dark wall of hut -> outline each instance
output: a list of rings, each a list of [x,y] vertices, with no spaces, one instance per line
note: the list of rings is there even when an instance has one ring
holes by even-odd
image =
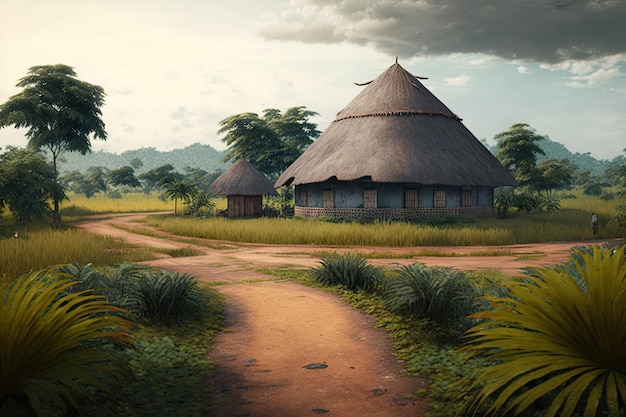
[[[475,186],[460,187],[456,186],[444,186],[403,183],[376,183],[365,181],[358,181],[352,182],[331,180],[321,183],[299,185],[295,187],[295,205],[302,207],[365,208],[446,208],[469,207],[493,207],[493,187]]]

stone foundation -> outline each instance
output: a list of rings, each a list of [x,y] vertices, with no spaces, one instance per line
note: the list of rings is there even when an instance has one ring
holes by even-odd
[[[487,217],[494,216],[496,213],[494,206],[478,207],[436,208],[417,208],[413,209],[401,208],[334,208],[302,207],[296,206],[294,209],[294,216],[315,218],[326,217],[330,217],[340,219],[360,219],[365,220],[380,219],[407,220],[422,219],[436,217]]]

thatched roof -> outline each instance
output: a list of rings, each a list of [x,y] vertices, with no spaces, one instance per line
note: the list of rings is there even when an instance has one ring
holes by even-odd
[[[276,195],[277,193],[271,182],[260,172],[256,169],[245,159],[240,159],[232,165],[210,185],[208,192],[215,195],[246,195],[250,196],[269,195]]]
[[[417,78],[396,63],[372,82],[345,107],[323,133],[276,181],[275,186],[304,184],[323,182],[332,178],[342,181],[369,180],[374,182],[436,184],[443,185],[477,185],[488,186],[517,185],[516,181],[494,156],[489,152],[449,109],[421,84]]]

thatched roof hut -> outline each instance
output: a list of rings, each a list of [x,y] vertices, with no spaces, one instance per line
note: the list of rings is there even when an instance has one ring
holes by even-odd
[[[410,218],[436,216],[484,216],[493,214],[493,189],[498,186],[517,185],[515,179],[476,137],[462,124],[461,119],[432,94],[420,81],[421,77],[413,76],[396,62],[367,86],[345,107],[317,140],[291,165],[285,170],[275,183],[275,187],[294,185],[296,189],[295,214],[305,216]]]
[[[237,161],[232,165],[209,186],[208,193],[227,196],[228,200],[228,217],[243,217],[258,216],[262,215],[262,197],[265,195],[278,195],[271,182],[260,172],[249,163],[246,159],[242,158]]]
[[[351,181],[367,178],[374,182],[401,182],[427,184],[503,186],[517,184],[515,180],[501,164],[476,138],[462,123],[460,118],[451,111],[427,89],[422,84],[418,79],[396,63],[373,81],[342,110],[331,124],[300,158],[284,171],[275,183],[275,187],[323,182],[333,177],[340,181]]]

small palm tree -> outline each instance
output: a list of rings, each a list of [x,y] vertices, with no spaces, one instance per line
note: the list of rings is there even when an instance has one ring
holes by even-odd
[[[618,249],[596,247],[589,251],[575,250],[568,263],[556,267],[535,269],[529,276],[504,284],[510,291],[511,296],[487,298],[493,308],[470,316],[484,321],[468,331],[466,335],[470,340],[463,347],[475,354],[485,356],[490,363],[479,374],[471,386],[479,392],[473,404],[474,409],[485,408],[485,415],[516,415],[533,408],[546,408],[540,416],[623,416],[626,408],[626,245]]]
[[[10,415],[15,415],[16,407],[20,408],[29,416],[36,416],[39,410],[54,407],[59,410],[78,408],[76,397],[80,394],[86,395],[84,389],[87,384],[108,391],[98,376],[118,372],[121,364],[113,349],[102,349],[91,343],[108,337],[123,342],[130,337],[129,323],[124,317],[127,313],[123,310],[110,305],[101,297],[88,292],[68,293],[67,289],[77,283],[63,278],[62,274],[43,271],[0,286],[0,411],[9,410]]]
[[[177,203],[178,199],[185,200],[189,200],[197,194],[198,190],[197,185],[177,178],[175,178],[166,184],[165,188],[165,194],[168,199],[174,199],[175,205],[174,214],[177,215]]]

